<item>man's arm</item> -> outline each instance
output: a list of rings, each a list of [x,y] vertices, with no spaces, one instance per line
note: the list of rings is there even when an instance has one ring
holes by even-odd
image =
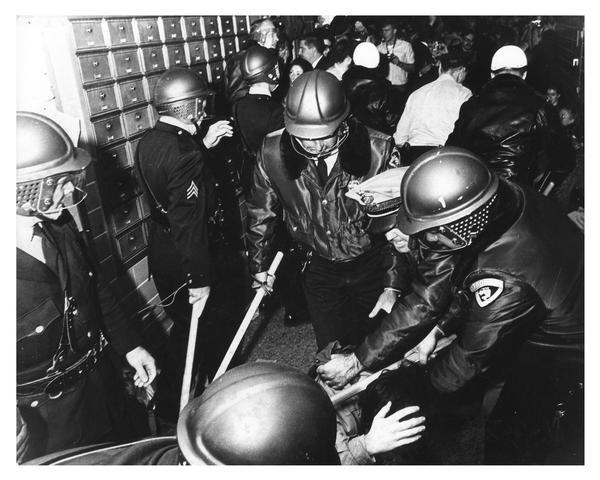
[[[413,118],[413,100],[412,102],[413,96],[412,93],[407,100],[405,108],[399,121],[395,132],[393,137],[397,146],[400,147],[404,145],[409,140],[410,126],[411,122]]]

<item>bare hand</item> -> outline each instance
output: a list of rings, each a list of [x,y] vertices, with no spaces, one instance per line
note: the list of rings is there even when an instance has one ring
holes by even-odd
[[[421,435],[425,428],[424,422],[426,417],[417,417],[401,422],[400,420],[405,417],[418,411],[419,406],[412,406],[399,410],[388,417],[386,416],[392,406],[390,401],[374,417],[370,431],[365,436],[365,447],[370,455],[387,452],[406,444],[412,443],[421,438]]]
[[[136,387],[145,387],[149,386],[156,376],[156,368],[155,361],[151,354],[147,350],[140,346],[138,346],[126,354],[126,359],[130,366],[134,368],[136,372],[134,376],[134,383]]]
[[[576,211],[573,211],[567,214],[568,216],[575,224],[581,231],[584,231],[584,209],[583,207],[579,207]]]
[[[233,133],[233,129],[228,120],[222,120],[216,122],[209,127],[207,132],[203,140],[204,145],[209,149],[215,147],[220,141],[224,137],[232,137]]]
[[[443,336],[443,332],[439,328],[435,327],[431,331],[411,352],[416,352],[418,355],[418,362],[423,365],[424,365],[431,359],[437,345],[438,340]]]
[[[385,235],[387,240],[392,243],[394,247],[398,252],[403,253],[407,253],[410,251],[408,246],[409,240],[409,236],[403,233],[397,228],[393,228],[392,230],[388,231]]]
[[[189,294],[189,304],[193,304],[210,295],[210,286],[204,286],[206,287],[192,288],[188,288]]]
[[[262,287],[267,295],[272,294],[275,279],[275,275],[271,275],[266,271],[255,274],[253,277],[252,289],[257,290]]]
[[[353,353],[349,354],[331,354],[331,360],[325,364],[317,367],[317,372],[328,386],[337,389],[341,389],[351,381],[362,371],[363,367],[355,355]]]
[[[386,288],[379,297],[373,309],[369,314],[369,318],[374,318],[380,310],[385,310],[389,315],[396,301],[397,297],[397,292],[394,290]]]

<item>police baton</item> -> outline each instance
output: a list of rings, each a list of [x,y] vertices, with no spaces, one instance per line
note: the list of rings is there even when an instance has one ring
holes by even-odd
[[[222,375],[227,369],[235,353],[260,304],[266,292],[265,288],[259,288],[256,293],[241,324],[224,357],[213,379],[213,381]],[[274,275],[283,257],[283,253],[278,250],[267,272],[267,278]]]
[[[192,310],[190,326],[187,349],[186,360],[181,393],[180,402],[180,413],[187,404],[189,400],[190,391],[195,351],[198,326],[200,316],[201,316],[207,302],[209,296],[206,296],[201,299],[192,305]]]
[[[357,382],[345,389],[331,396],[330,399],[334,407],[364,391],[367,387],[369,385],[380,377],[383,372],[394,370],[418,361],[418,352],[413,349],[406,354],[402,359],[388,366]],[[436,354],[441,350],[451,344],[456,337],[456,335],[451,335],[451,336],[440,339],[437,344],[432,356]]]

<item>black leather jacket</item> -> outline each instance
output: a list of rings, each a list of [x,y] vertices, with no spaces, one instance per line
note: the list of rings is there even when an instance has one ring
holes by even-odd
[[[509,364],[518,355],[530,362],[540,358],[550,359],[557,368],[580,370],[583,360],[583,236],[564,214],[560,213],[550,200],[527,188],[501,181],[501,187],[513,205],[517,205],[514,215],[505,218],[506,226],[480,244],[474,245],[471,252],[464,252],[455,258],[451,274],[440,259],[424,262],[419,268],[427,269],[436,281],[429,289],[443,300],[434,302],[447,308],[447,293],[452,290],[454,300],[449,314],[438,324],[445,334],[457,333],[458,339],[437,357],[430,367],[430,382],[438,391],[449,392],[458,390],[474,378],[495,368]],[[380,367],[393,360],[386,357],[392,352],[398,356],[416,344],[410,336],[423,313],[431,311],[433,302],[418,299],[408,306],[404,303],[397,305],[392,313],[384,318],[378,330],[369,335],[355,353],[366,367]],[[551,368],[547,363],[538,368]],[[430,315],[439,315],[439,308]]]
[[[267,270],[274,255],[273,244],[277,220],[281,215],[292,239],[321,257],[334,262],[342,262],[355,258],[371,249],[374,243],[372,236],[367,232],[368,220],[358,203],[345,195],[349,187],[381,172],[387,168],[393,146],[391,137],[367,128],[358,121],[350,119],[350,136],[340,147],[337,160],[324,190],[320,185],[315,164],[295,151],[288,133],[284,129],[267,135],[259,152],[251,189],[247,198],[249,266],[251,274]],[[384,282],[384,286],[396,286],[399,279],[391,272]]]
[[[499,74],[484,86],[479,94],[472,97],[463,104],[453,131],[448,137],[446,145],[466,148],[480,155],[497,174],[505,178],[515,180],[525,184],[530,184],[534,174],[545,166],[554,153],[553,138],[557,128],[548,121],[544,98],[539,95],[520,77],[510,74]]]

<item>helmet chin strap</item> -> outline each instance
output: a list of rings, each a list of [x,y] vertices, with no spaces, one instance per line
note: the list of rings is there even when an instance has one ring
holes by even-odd
[[[349,136],[349,127],[345,123],[341,128],[341,136],[338,131],[338,137],[335,144],[328,149],[322,152],[312,154],[314,153],[307,152],[297,139],[295,136],[290,135],[292,141],[291,142],[293,148],[295,152],[304,157],[310,160],[316,161],[321,158],[325,158],[334,154],[347,139]]]

